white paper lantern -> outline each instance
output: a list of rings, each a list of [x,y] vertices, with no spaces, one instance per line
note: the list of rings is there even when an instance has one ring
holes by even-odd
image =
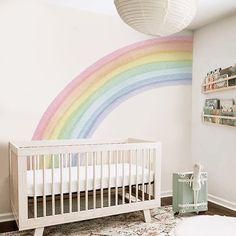
[[[173,34],[179,32],[188,26],[191,22],[195,15],[197,9],[195,0],[114,0],[117,10],[120,16],[124,22],[134,29],[140,32],[151,35],[160,36],[165,36]]]

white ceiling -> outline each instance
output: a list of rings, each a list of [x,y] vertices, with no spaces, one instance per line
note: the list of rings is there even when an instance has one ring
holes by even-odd
[[[191,24],[188,28],[191,29],[196,29],[201,27],[216,20],[227,16],[228,15],[236,14],[236,0],[197,0],[198,8],[195,18]],[[48,0],[49,3],[54,4],[58,4],[63,6],[77,8],[81,10],[89,11],[108,15],[117,16],[118,18],[118,15],[114,5],[113,0]]]
[[[222,18],[223,18],[229,15],[236,14],[236,0],[197,0],[197,6],[198,4],[197,12],[195,18],[189,28],[194,29],[196,29]]]

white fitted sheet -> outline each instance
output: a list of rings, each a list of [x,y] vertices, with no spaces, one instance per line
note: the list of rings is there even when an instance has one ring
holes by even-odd
[[[41,170],[36,170],[36,178],[35,180],[36,184],[34,189],[34,170],[27,170],[27,190],[28,196],[34,196],[34,191],[36,196],[42,196],[44,192],[43,189],[43,170],[39,169]],[[95,165],[95,175],[96,179],[95,183],[96,189],[107,188],[109,187],[109,176],[108,165],[103,165],[102,182],[101,179],[101,165]],[[154,181],[154,174],[151,170],[149,175],[149,169],[144,168],[144,175],[142,175],[142,167],[138,165],[137,176],[137,180],[138,184],[146,183]],[[52,169],[45,169],[45,195],[52,195]],[[54,168],[54,194],[61,194],[61,174],[59,168]],[[77,192],[78,188],[77,179],[77,167],[71,167],[71,192]],[[89,191],[94,189],[93,166],[88,166],[87,173],[87,190]],[[69,193],[69,168],[63,168],[63,188],[62,193]],[[85,191],[86,187],[85,167],[81,165],[79,170],[80,176],[80,192]],[[117,164],[117,187],[123,187],[123,164]],[[110,187],[116,187],[116,165],[111,163],[110,176]],[[130,184],[129,169],[130,168],[128,163],[124,163],[124,185],[127,186]],[[132,164],[131,167],[131,185],[136,185],[136,165]]]

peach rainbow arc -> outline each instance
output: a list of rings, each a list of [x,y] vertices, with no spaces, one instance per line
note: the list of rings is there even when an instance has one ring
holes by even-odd
[[[57,139],[80,138],[90,137],[99,125],[110,112],[121,103],[133,96],[143,91],[163,86],[180,85],[191,84],[192,76],[192,36],[172,36],[168,37],[148,40],[133,44],[120,49],[101,59],[83,72],[63,89],[50,105],[42,117],[33,135],[33,140],[48,139]]]

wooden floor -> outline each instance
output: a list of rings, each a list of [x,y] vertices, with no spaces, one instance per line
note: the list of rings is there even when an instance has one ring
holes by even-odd
[[[208,211],[204,212],[200,212],[201,215],[218,215],[225,216],[236,217],[236,211],[231,210],[221,206],[215,204],[211,202],[208,202]],[[166,197],[168,198],[162,198],[161,205],[164,206],[168,205],[172,205],[172,198],[170,197]]]
[[[207,215],[220,215],[225,216],[236,217],[236,211],[233,211],[215,204],[210,202],[209,201],[208,206],[209,210],[206,212],[199,213],[202,215],[202,214]],[[13,231],[17,230],[17,226],[14,220],[9,222],[6,222],[0,223],[0,233]],[[166,197],[168,198],[162,198],[161,205],[164,206],[171,205],[172,203],[172,198],[170,197]]]

